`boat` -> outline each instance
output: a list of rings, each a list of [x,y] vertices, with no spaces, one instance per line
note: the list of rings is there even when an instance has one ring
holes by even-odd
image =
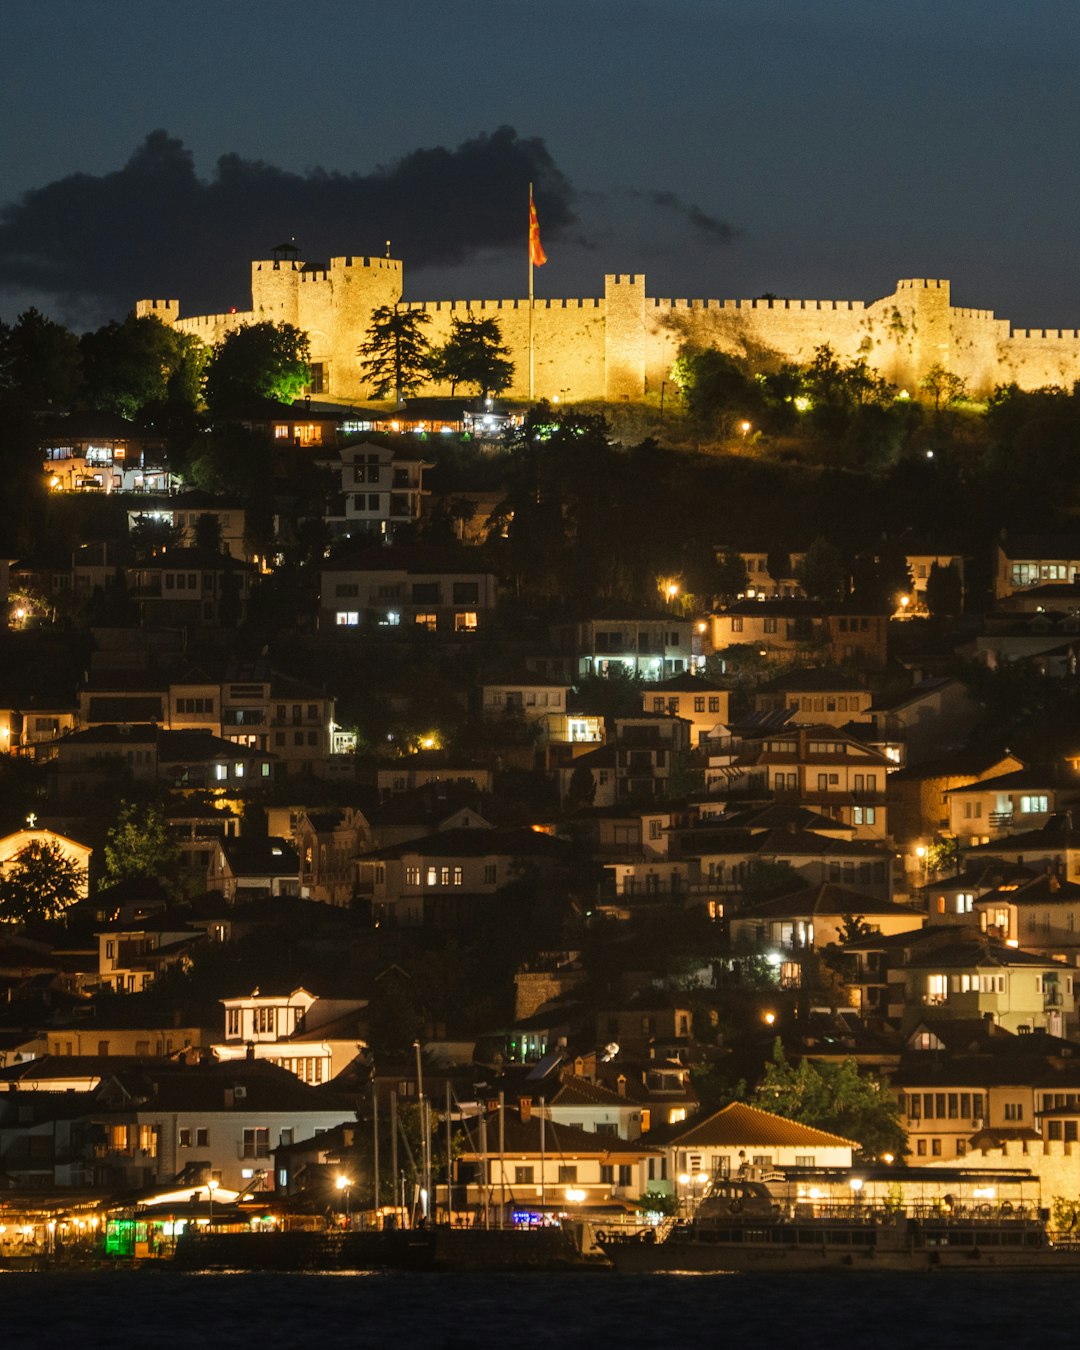
[[[928,1271],[945,1268],[977,1269],[987,1267],[1080,1270],[1080,1246],[1054,1244],[1047,1233],[1047,1212],[1032,1204],[996,1203],[964,1204],[947,1195],[928,1203],[882,1205],[865,1203],[856,1190],[848,1203],[810,1201],[804,1188],[794,1193],[781,1175],[770,1178],[720,1178],[711,1183],[693,1215],[663,1226],[596,1234],[596,1242],[616,1271],[635,1273],[694,1273],[808,1271],[826,1268],[887,1271]]]

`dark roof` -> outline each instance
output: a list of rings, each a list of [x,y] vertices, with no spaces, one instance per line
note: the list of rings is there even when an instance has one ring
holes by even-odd
[[[684,856],[697,856],[703,854],[752,854],[794,856],[844,856],[887,859],[891,854],[887,848],[869,842],[831,838],[804,830],[773,829],[756,832],[723,829],[712,832],[707,830],[695,831],[692,836],[691,845],[684,845],[682,849]]]
[[[816,886],[807,887],[739,910],[734,919],[800,917],[807,915],[838,917],[846,915],[906,917],[913,920],[919,917],[918,912],[909,907],[882,900],[830,883],[823,883]]]
[[[906,690],[890,695],[876,696],[871,706],[870,712],[884,712],[896,709],[918,701],[927,696],[936,693],[950,685],[955,685],[959,688],[967,688],[953,676],[943,676],[924,680]]]
[[[1070,786],[1080,792],[1080,777],[1063,764],[1052,763],[1048,765],[1030,766],[991,778],[982,779],[970,784],[948,790],[948,794],[990,790],[1053,789]]]
[[[297,852],[290,842],[281,837],[269,836],[261,839],[245,837],[238,839],[225,839],[220,842],[234,876],[249,875],[293,876],[299,873],[299,861]]]
[[[1080,536],[1061,533],[1048,533],[1036,535],[1027,534],[1013,535],[1007,534],[999,540],[999,546],[1007,559],[1051,560],[1080,558]]]
[[[488,574],[491,570],[478,552],[422,545],[378,546],[343,551],[322,563],[322,571],[402,571],[412,574]]]
[[[1005,968],[1029,966],[1065,968],[1065,963],[1054,958],[1036,954],[984,939],[972,938],[940,946],[924,952],[913,953],[906,962],[907,969],[938,968],[962,969],[979,968]]]
[[[603,1135],[547,1119],[544,1123],[543,1147],[552,1164],[552,1185],[554,1189],[559,1159],[570,1156],[589,1155],[648,1154],[661,1152],[650,1144],[647,1136],[637,1141],[629,1141],[612,1135]],[[538,1155],[541,1150],[541,1118],[535,1114],[523,1123],[517,1113],[506,1111],[504,1115],[502,1142],[504,1151],[511,1155]],[[470,1156],[479,1151],[479,1122],[470,1122],[472,1143],[466,1142],[465,1153]],[[488,1142],[490,1151],[493,1140],[500,1137],[497,1121],[488,1120]]]
[[[1028,831],[1006,836],[987,844],[971,846],[966,852],[969,857],[976,855],[980,858],[987,856],[1003,856],[1024,851],[1050,849],[1080,849],[1080,831],[1063,822],[1063,817],[1059,815],[1051,818],[1042,829]]]
[[[436,832],[423,837],[392,845],[361,855],[364,860],[392,859],[415,853],[434,858],[477,857],[500,855],[515,857],[534,856],[558,860],[566,857],[570,848],[566,841],[526,828],[460,828]]]
[[[682,673],[662,681],[650,682],[643,682],[640,687],[642,693],[661,693],[665,692],[678,693],[684,692],[695,693],[715,693],[728,691],[728,686],[701,676],[688,673]]]
[[[821,668],[797,669],[759,685],[755,693],[778,692],[806,693],[847,692],[866,692],[866,684],[850,674],[837,670]]]
[[[235,558],[228,554],[210,556],[196,548],[172,547],[162,554],[143,559],[134,566],[135,571],[162,571],[183,568],[206,571],[233,571],[253,573],[258,571],[254,564]],[[174,598],[181,599],[195,598],[177,592]]]

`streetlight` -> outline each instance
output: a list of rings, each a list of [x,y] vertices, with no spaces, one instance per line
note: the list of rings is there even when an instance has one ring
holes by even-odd
[[[339,1174],[336,1178],[335,1184],[338,1191],[344,1193],[346,1216],[346,1228],[351,1230],[351,1202],[350,1195],[351,1179],[347,1176],[343,1174]]]
[[[213,1212],[214,1194],[219,1189],[220,1183],[217,1179],[211,1178],[207,1183],[209,1210],[208,1228],[212,1231],[213,1221]]]

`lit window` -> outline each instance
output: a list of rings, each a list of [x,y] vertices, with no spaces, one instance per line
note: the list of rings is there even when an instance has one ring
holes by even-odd
[[[359,611],[346,611],[340,610],[336,612],[336,624],[339,626],[359,626]]]
[[[454,628],[456,632],[471,632],[477,630],[477,614],[474,610],[455,613],[454,624]]]

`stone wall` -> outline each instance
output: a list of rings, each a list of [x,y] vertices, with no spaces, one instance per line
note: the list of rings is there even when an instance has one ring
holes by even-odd
[[[648,298],[643,274],[605,276],[603,297],[533,301],[531,317],[535,397],[565,401],[638,399],[658,395],[682,343],[711,344],[764,368],[787,361],[805,363],[826,343],[846,362],[861,357],[892,382],[914,394],[927,371],[936,364],[963,377],[973,394],[985,394],[998,384],[1013,381],[1028,389],[1049,383],[1069,386],[1080,377],[1080,333],[1076,330],[1015,330],[991,311],[953,307],[947,279],[902,279],[892,294],[868,304],[860,300],[696,300]],[[241,324],[266,320],[291,323],[309,332],[312,360],[325,366],[324,395],[361,401],[369,397],[357,350],[376,307],[401,302],[403,264],[390,258],[338,257],[325,269],[308,268],[298,260],[257,260],[252,263],[252,310],[182,318],[177,300],[140,300],[135,308],[213,344]],[[407,302],[431,316],[427,334],[433,345],[447,341],[455,316],[496,317],[516,367],[510,397],[528,398],[530,305],[520,298]],[[449,393],[449,387],[431,387],[424,392]]]

